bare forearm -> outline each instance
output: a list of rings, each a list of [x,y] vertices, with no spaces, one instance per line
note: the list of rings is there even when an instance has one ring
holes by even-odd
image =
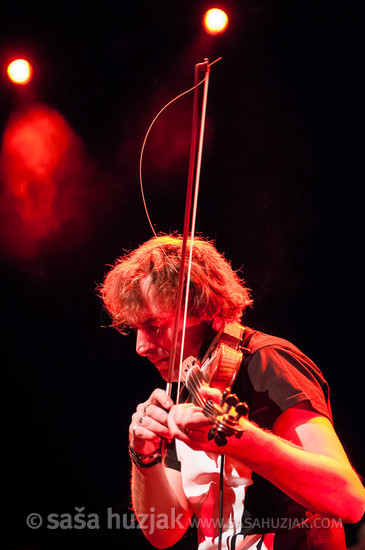
[[[152,544],[158,548],[166,548],[173,545],[182,537],[189,525],[191,514],[181,503],[178,496],[172,487],[166,474],[166,470],[162,464],[158,464],[150,468],[142,468],[140,469],[133,465],[132,472],[132,500],[135,513],[142,529],[146,537]]]
[[[159,513],[169,512],[173,508],[179,508],[180,504],[178,498],[172,489],[166,476],[165,469],[161,463],[151,468],[138,468],[133,465],[132,472],[132,495],[133,503],[136,513],[149,513],[152,507]]]
[[[225,452],[234,458],[242,461],[255,472],[267,479],[295,500],[307,508],[317,512],[338,517],[350,522],[357,521],[362,518],[364,502],[364,490],[355,472],[335,458],[307,451],[269,432],[264,431],[251,423],[241,440],[231,439]]]

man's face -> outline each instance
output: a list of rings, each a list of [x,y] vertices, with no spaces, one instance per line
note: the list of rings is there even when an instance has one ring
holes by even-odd
[[[162,377],[166,380],[168,379],[170,357],[173,338],[173,333],[175,317],[175,311],[170,311],[157,315],[150,311],[140,324],[135,328],[137,335],[136,350],[139,355],[147,357],[155,366],[159,371]],[[209,324],[196,318],[188,318],[186,327],[183,360],[191,355],[198,357],[202,345],[207,336],[209,329]],[[180,346],[178,343],[173,377],[173,381],[177,381],[179,372]],[[181,330],[177,341],[181,341]]]

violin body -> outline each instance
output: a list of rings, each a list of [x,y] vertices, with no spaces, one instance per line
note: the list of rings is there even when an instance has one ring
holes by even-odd
[[[211,344],[202,360],[202,371],[207,382],[210,386],[218,389],[223,392],[227,387],[231,388],[240,367],[243,357],[243,353],[242,342],[245,328],[236,322],[230,323],[221,322],[217,328],[217,323],[213,324],[213,329],[217,330],[216,336]]]
[[[212,423],[212,427],[208,435],[208,440],[214,439],[218,447],[227,444],[227,437],[233,436],[240,438],[243,432],[239,419],[243,416],[248,416],[248,407],[246,403],[240,403],[237,397],[231,393],[231,388],[238,372],[243,358],[242,338],[245,329],[237,323],[226,324],[222,323],[215,338],[204,357],[201,366],[195,357],[189,357],[182,364],[182,376],[193,402],[202,408],[203,412]],[[215,387],[222,391],[222,399],[220,404],[215,403],[210,399],[206,400],[201,394],[201,387]]]

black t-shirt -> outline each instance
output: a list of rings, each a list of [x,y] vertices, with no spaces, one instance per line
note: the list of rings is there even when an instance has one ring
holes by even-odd
[[[250,410],[250,419],[264,428],[271,429],[279,415],[289,408],[303,401],[308,401],[318,413],[329,418],[332,423],[332,414],[330,405],[328,384],[317,366],[295,346],[286,340],[246,328],[245,334],[244,345],[248,350],[244,359],[233,388],[241,400],[245,400],[249,404]]]
[[[328,385],[318,367],[295,346],[288,341],[246,328],[243,345],[247,350],[232,390],[243,401],[249,405],[249,418],[262,428],[271,430],[277,418],[287,409],[301,402],[309,402],[312,408],[320,414],[332,420]],[[253,533],[276,532],[274,548],[278,550],[302,550],[306,549],[341,550],[345,549],[343,529],[340,522],[324,520],[317,514],[313,514],[297,503],[267,480],[253,472],[252,476],[253,482],[247,489],[242,516],[242,528],[240,537]],[[179,464],[173,450],[169,450],[165,460],[166,466],[179,470]]]

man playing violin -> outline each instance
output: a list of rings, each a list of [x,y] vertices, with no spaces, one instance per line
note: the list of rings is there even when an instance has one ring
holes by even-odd
[[[129,431],[132,466],[132,495],[134,510],[146,537],[157,548],[171,547],[182,537],[194,518],[198,530],[199,550],[223,548],[228,550],[259,549],[264,550],[345,549],[342,522],[359,522],[364,512],[364,490],[333,428],[328,386],[317,366],[290,342],[239,325],[244,311],[252,303],[249,291],[227,261],[208,240],[194,239],[187,316],[182,358],[193,357],[201,363],[219,327],[234,324],[241,328],[240,348],[245,351],[234,375],[233,392],[248,405],[249,414],[236,419],[239,436],[227,435],[223,445],[211,436],[212,421],[199,406],[187,400],[175,405],[164,389],[155,389],[145,402],[139,404],[131,419]],[[167,380],[172,346],[182,239],[174,236],[161,236],[152,239],[118,261],[107,275],[101,289],[101,295],[113,321],[113,326],[122,332],[135,329],[137,337],[136,351],[155,365],[163,379]],[[201,397],[220,406],[224,387],[211,379],[199,389]],[[178,346],[172,380],[178,381],[181,343]],[[161,441],[169,443],[167,453],[161,452]]]

